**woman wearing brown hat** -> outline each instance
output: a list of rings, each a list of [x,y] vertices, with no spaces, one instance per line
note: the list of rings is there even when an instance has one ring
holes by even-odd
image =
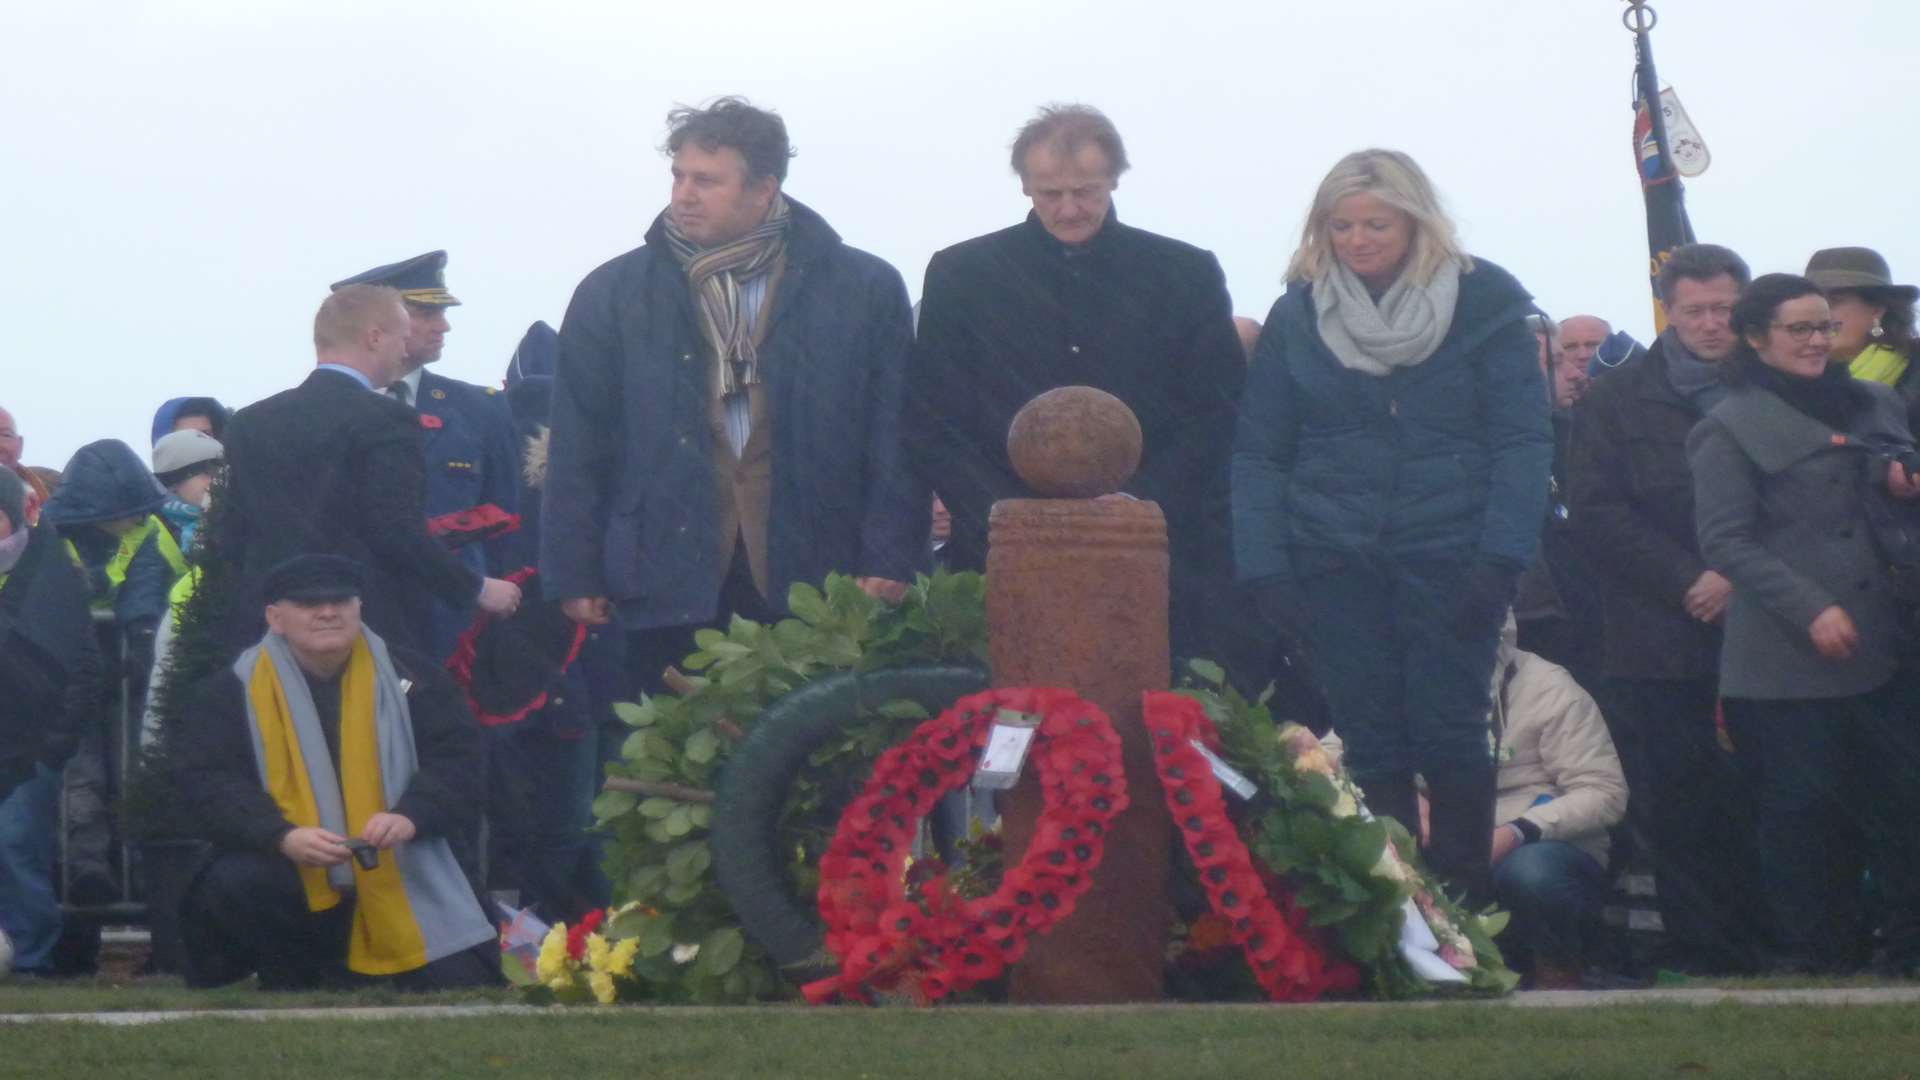
[[[1907,401],[1911,411],[1920,394],[1920,377],[1914,374],[1920,360],[1920,339],[1915,338],[1915,304],[1920,288],[1893,283],[1887,262],[1879,253],[1865,247],[1840,247],[1820,250],[1810,258],[1805,276],[1819,286],[1827,297],[1833,320],[1841,327],[1829,342],[1829,360],[1836,363],[1847,363],[1853,376],[1895,387]]]

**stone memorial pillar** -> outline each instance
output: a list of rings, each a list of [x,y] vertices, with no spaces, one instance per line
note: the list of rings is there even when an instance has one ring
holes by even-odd
[[[1168,550],[1165,520],[1158,505],[1115,494],[1139,466],[1142,432],[1130,408],[1110,394],[1088,387],[1065,387],[1042,394],[1017,414],[1008,436],[1014,469],[1039,498],[1000,500],[991,511],[987,580],[992,679],[994,686],[1052,686],[1072,689],[1108,712],[1121,739],[1130,805],[1114,822],[1093,884],[1069,919],[1035,940],[1011,977],[1011,998],[1023,1003],[1092,1003],[1155,1000],[1163,997],[1163,955],[1173,915],[1168,886],[1172,832],[1141,713],[1141,694],[1169,687]],[[1008,865],[1016,863],[1030,841],[1043,800],[1032,769],[1002,801]]]

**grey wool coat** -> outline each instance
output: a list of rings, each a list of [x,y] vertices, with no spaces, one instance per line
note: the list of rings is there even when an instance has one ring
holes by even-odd
[[[1858,414],[1849,432],[1839,432],[1798,410],[1770,390],[1748,386],[1734,391],[1696,426],[1689,437],[1698,533],[1705,562],[1730,580],[1735,588],[1725,619],[1720,690],[1725,697],[1769,700],[1843,698],[1880,687],[1893,675],[1905,650],[1898,607],[1865,515],[1866,485],[1885,482],[1882,461],[1866,447],[1911,442],[1902,405],[1891,389],[1861,381],[1859,388],[1872,396],[1872,407]],[[1826,659],[1813,647],[1808,627],[1823,610],[1837,604],[1851,617],[1861,637],[1852,657],[1845,660]]]

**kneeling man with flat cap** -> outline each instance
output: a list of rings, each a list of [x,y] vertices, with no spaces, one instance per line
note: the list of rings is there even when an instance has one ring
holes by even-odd
[[[482,738],[452,681],[425,657],[388,644],[360,624],[361,567],[350,559],[303,554],[276,566],[266,578],[266,636],[200,687],[174,749],[176,780],[191,819],[215,850],[187,893],[181,919],[190,985],[215,986],[257,971],[265,988],[334,987],[389,976],[402,988],[423,990],[498,982],[497,939],[447,839],[469,829],[481,800]]]

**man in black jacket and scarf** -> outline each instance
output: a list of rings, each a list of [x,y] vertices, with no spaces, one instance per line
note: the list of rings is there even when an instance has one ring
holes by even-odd
[[[87,586],[54,529],[27,526],[27,488],[10,470],[0,469],[0,928],[15,943],[14,969],[27,972],[45,971],[60,933],[61,914],[52,883],[56,845],[60,768],[75,749],[82,725],[93,719],[103,696],[104,678],[91,620]]]
[[[262,627],[259,591],[268,570],[296,554],[318,552],[350,557],[368,569],[367,623],[391,639],[422,649],[430,640],[434,601],[468,613],[476,605],[494,615],[510,614],[519,604],[519,587],[500,579],[482,578],[428,534],[421,430],[416,412],[379,393],[403,373],[410,321],[398,291],[384,286],[350,285],[330,294],[314,320],[318,367],[301,385],[244,408],[230,421],[225,442],[229,476],[221,516],[220,548],[238,566],[243,587],[226,623],[228,644],[237,649],[258,639]]]
[[[562,599],[575,620],[597,626],[616,619],[627,634],[627,668],[642,689],[658,689],[661,672],[690,653],[694,631],[738,615],[763,621],[784,613],[790,585],[819,582],[832,572],[854,575],[869,594],[894,601],[928,560],[929,495],[904,462],[902,426],[910,322],[905,283],[887,263],[844,244],[825,220],[782,191],[791,150],[783,120],[738,98],[723,98],[702,109],[676,109],[669,117],[673,183],[670,206],[652,223],[644,245],[594,270],[577,288],[560,331],[541,537],[541,573],[547,596]]]
[[[1129,163],[1117,129],[1099,110],[1077,105],[1047,107],[1021,130],[1010,161],[1033,205],[1025,222],[935,253],[927,270],[913,363],[911,449],[915,465],[943,500],[952,518],[952,536],[941,557],[954,569],[985,569],[988,513],[997,499],[1032,497],[1011,466],[1005,441],[1013,416],[1034,397],[1057,387],[1087,384],[1117,396],[1135,412],[1144,434],[1143,460],[1126,493],[1159,503],[1168,523],[1172,563],[1173,647],[1177,655],[1219,658],[1229,636],[1208,634],[1205,613],[1233,596],[1225,481],[1237,401],[1247,366],[1218,260],[1204,250],[1118,222],[1111,195]]]
[[[329,555],[300,555],[273,568],[262,585],[268,633],[197,688],[174,753],[175,779],[191,822],[214,849],[188,890],[180,913],[190,986],[217,986],[258,970],[266,988],[330,987],[387,978],[400,988],[424,990],[498,982],[496,936],[450,843],[473,825],[484,784],[482,736],[452,680],[426,655],[384,642],[360,623],[363,569],[351,560]]]
[[[1690,430],[1727,392],[1719,369],[1736,348],[1730,313],[1751,273],[1737,254],[1723,247],[1697,243],[1676,250],[1662,271],[1658,285],[1669,325],[1643,361],[1595,382],[1575,411],[1570,457],[1569,527],[1585,554],[1602,598],[1602,703],[1638,809],[1632,819],[1646,830],[1673,966],[1711,974],[1751,970],[1764,934],[1756,900],[1757,866],[1749,806],[1731,757],[1717,742],[1716,717],[1722,622],[1733,586],[1702,559],[1696,532],[1693,479],[1685,447]]]

